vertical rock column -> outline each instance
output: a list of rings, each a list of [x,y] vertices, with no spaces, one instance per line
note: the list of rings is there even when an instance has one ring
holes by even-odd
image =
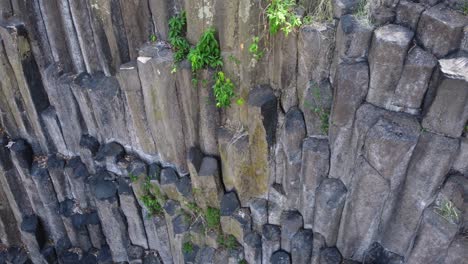
[[[159,153],[163,160],[175,164],[181,172],[187,172],[186,159],[187,150],[185,148],[184,131],[179,101],[177,95],[177,89],[175,83],[175,75],[171,74],[171,70],[173,62],[172,53],[167,47],[159,46],[150,46],[147,54],[142,54],[138,59],[138,69],[143,91],[145,109],[151,132],[156,143]]]

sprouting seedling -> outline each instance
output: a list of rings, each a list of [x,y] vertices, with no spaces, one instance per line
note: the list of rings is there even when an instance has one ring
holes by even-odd
[[[157,40],[157,36],[155,34],[151,34],[149,37],[149,41],[152,42],[156,42]]]

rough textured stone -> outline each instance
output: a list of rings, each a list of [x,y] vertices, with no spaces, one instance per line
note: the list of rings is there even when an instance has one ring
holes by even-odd
[[[268,222],[268,199],[258,198],[257,199],[253,199],[250,205],[250,209],[253,223],[254,230],[261,231],[263,226]]]
[[[327,247],[329,248],[322,249],[320,252],[320,263],[327,264],[338,264],[342,262],[342,257],[339,251],[336,247]]]
[[[396,19],[395,23],[408,28],[412,30],[412,31],[416,31],[417,27],[421,14],[425,9],[424,6],[418,3],[413,2],[409,1],[400,1],[396,9]]]
[[[363,259],[363,263],[367,264],[368,263],[381,263],[400,264],[404,263],[403,261],[403,257],[396,254],[392,252],[390,252],[384,249],[380,244],[376,242],[375,244],[374,242],[366,252]]]
[[[306,123],[307,129],[307,134],[310,136],[328,135],[329,117],[330,111],[332,104],[332,99],[333,91],[328,79],[319,83],[311,82],[307,83],[307,87],[304,91],[302,98],[300,96],[300,107],[304,114],[304,118]]]
[[[221,201],[220,208],[220,212],[221,216],[229,216],[233,215],[236,210],[240,208],[240,204],[236,194],[235,192],[229,192],[225,194],[224,194]]]
[[[303,184],[302,191],[301,208],[301,212],[304,218],[304,228],[312,228],[314,219],[315,203],[315,199],[318,187],[327,176],[329,171],[329,158],[330,152],[328,146],[328,140],[315,138],[306,138],[303,143],[302,155],[301,180]]]
[[[467,176],[468,172],[468,138],[461,138],[461,142],[460,149],[458,156],[453,165],[453,168],[458,171]]]
[[[222,195],[223,195],[223,189],[221,183],[220,168],[219,170],[218,161],[214,158],[208,157],[204,157],[197,175],[192,175],[191,177],[193,184],[195,200],[200,207],[205,209],[209,207],[214,208],[219,208]]]
[[[425,49],[433,54],[438,58],[440,58],[458,49],[463,35],[463,28],[468,23],[466,17],[442,4],[440,4],[429,9],[422,13],[420,20],[418,24],[417,37],[418,41],[422,44]]]
[[[414,33],[403,27],[395,25],[388,25],[375,30],[369,54],[369,64],[370,74],[369,91],[367,95],[367,101],[381,107],[390,108],[392,97],[401,75],[405,58],[411,41],[413,37]]]
[[[325,23],[313,23],[309,25],[305,25],[300,28],[298,39],[298,54],[301,54],[298,58],[297,89],[299,99],[304,98],[304,93],[310,81],[313,81],[319,83],[328,78],[330,66],[332,61],[334,48],[334,41],[335,31],[333,25]]]
[[[333,12],[334,18],[338,18],[338,19],[344,15],[346,15],[354,12],[358,7],[358,5],[359,1],[353,0],[334,0],[333,2],[332,0],[333,8]]]
[[[458,150],[459,144],[458,140],[452,139],[426,132],[422,133],[414,150],[413,156],[407,170],[406,180],[400,195],[394,209],[394,212],[389,219],[382,235],[382,246],[392,252],[404,256],[411,244],[415,234],[419,220],[423,213],[423,210],[430,201],[436,190],[441,184],[449,169]]]
[[[431,207],[425,210],[423,215],[422,222],[419,228],[417,237],[416,237],[413,248],[407,258],[407,263],[411,264],[414,263],[419,263],[422,261],[432,263],[442,262],[445,256],[447,249],[454,238],[458,230],[457,225],[450,222],[440,215],[435,212]]]
[[[295,211],[286,211],[282,213],[281,218],[281,248],[287,251],[291,251],[291,245],[292,239],[297,232],[303,227],[303,220],[302,216],[299,212]]]
[[[176,76],[170,73],[173,63],[172,52],[165,46],[160,45],[156,46],[148,46],[149,52],[143,52],[138,59],[138,71],[142,86],[145,110],[149,124],[149,128],[156,142],[159,153],[164,161],[170,162],[176,165],[181,172],[186,172],[186,155],[187,151],[185,148],[184,129],[182,126],[182,114],[179,105],[175,77]]]
[[[291,255],[292,263],[297,263],[308,264],[311,262],[313,247],[313,234],[312,230],[302,229],[297,232],[292,238],[291,243]]]
[[[468,119],[468,91],[466,88],[468,84],[468,78],[465,76],[468,71],[468,58],[464,57],[454,57],[456,58],[445,59],[439,61],[443,75],[442,79],[437,89],[437,93],[424,118],[421,125],[431,131],[453,137],[459,137],[462,133]]]
[[[252,229],[252,221],[249,209],[245,208],[240,208],[235,211],[231,216],[224,216],[222,211],[221,214],[221,226],[224,233],[232,235],[239,241],[243,241],[246,234],[250,233]]]
[[[468,260],[468,252],[465,250],[468,246],[468,239],[463,237],[457,237],[451,244],[448,250],[447,255],[445,259],[445,263],[449,264],[464,263]]]
[[[273,253],[280,249],[281,235],[281,228],[278,226],[269,224],[265,224],[262,229],[262,263],[269,263],[271,257]]]
[[[244,248],[245,260],[249,263],[261,263],[262,261],[262,239],[261,235],[254,231],[249,233],[244,236]]]
[[[271,255],[270,262],[272,264],[291,264],[291,258],[289,254],[286,251],[282,250],[278,250]]]
[[[316,191],[317,193],[315,201],[315,211],[313,223],[313,230],[323,235],[327,245],[335,245],[336,243],[341,215],[344,206],[347,190],[343,183],[337,179],[325,179],[320,185]]]
[[[392,105],[409,113],[418,113],[420,108],[432,74],[433,70],[437,63],[436,59],[429,53],[418,47],[414,47],[409,52],[404,65],[402,74],[394,93],[392,103]]]

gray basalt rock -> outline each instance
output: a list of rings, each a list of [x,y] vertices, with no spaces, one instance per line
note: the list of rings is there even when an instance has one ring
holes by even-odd
[[[200,147],[203,152],[208,155],[219,155],[218,144],[218,138],[217,131],[220,125],[220,114],[219,109],[216,105],[216,98],[213,89],[208,89],[213,87],[215,78],[216,72],[210,69],[211,70],[203,70],[198,74],[202,80],[207,80],[199,82],[198,90],[199,106],[199,119],[198,130]],[[184,100],[192,100],[192,98],[188,98]],[[186,89],[185,87],[180,89]]]
[[[215,249],[211,247],[205,247],[199,250],[194,263],[197,264],[213,264],[214,255],[215,253]]]
[[[210,157],[204,157],[198,174],[192,175],[191,176],[193,184],[195,200],[200,207],[205,209],[209,207],[214,208],[219,208],[222,195],[223,195],[223,189],[221,181],[220,169],[218,165],[218,161],[214,158]]]
[[[328,79],[319,83],[313,82],[309,82],[300,99],[300,107],[303,113],[307,128],[307,135],[312,136],[317,136],[321,135],[328,136],[329,116],[332,104],[333,91]]]
[[[417,37],[418,41],[422,44],[425,49],[433,54],[438,58],[441,58],[454,51],[460,46],[460,43],[463,36],[463,28],[467,25],[468,21],[466,17],[456,11],[444,6],[442,3],[429,9],[422,13],[419,23],[418,22]]]
[[[249,263],[261,263],[262,261],[262,236],[253,230],[252,232],[247,233],[244,237],[244,244],[243,242],[244,248],[245,260]]]
[[[453,165],[453,168],[459,172],[467,176],[468,172],[468,138],[464,137],[466,138],[461,138],[461,142],[460,149],[458,156]]]
[[[311,261],[313,249],[313,234],[312,230],[302,229],[297,232],[292,238],[291,243],[291,255],[292,263],[309,264]]]
[[[280,249],[281,239],[281,228],[278,226],[269,224],[265,224],[262,229],[262,263],[269,263],[271,257],[273,253]]]
[[[392,252],[385,250],[379,243],[375,242],[370,247],[366,252],[364,256],[363,261],[364,264],[379,263],[400,264],[404,264],[404,260],[403,257],[396,254]]]
[[[423,119],[422,126],[431,131],[453,137],[460,137],[468,119],[468,91],[466,88],[468,84],[468,58],[464,57],[456,57],[438,61],[441,67],[441,71],[443,75],[439,85],[434,99]]]
[[[268,223],[268,200],[266,199],[261,198],[257,198],[252,200],[250,204],[250,208],[253,225],[254,229],[258,231],[261,231],[263,226]]]
[[[247,181],[245,186],[248,188],[247,199],[251,197],[265,198],[268,190],[269,177],[272,171],[270,164],[272,162],[271,151],[272,146],[276,143],[276,131],[278,119],[278,101],[270,86],[266,85],[261,85],[256,87],[249,93],[248,102],[248,134],[251,163],[251,174],[248,182],[244,177],[243,181]],[[244,195],[240,192],[240,198]]]
[[[385,248],[397,254],[404,256],[409,248],[415,235],[419,220],[426,206],[431,200],[437,189],[442,183],[450,168],[459,147],[459,140],[445,137],[426,132],[421,135],[415,148],[407,170],[406,180],[400,194],[400,197],[395,205],[394,212],[389,219],[383,231],[381,244]]]
[[[354,12],[358,7],[359,1],[355,0],[334,0],[333,2],[332,0],[333,8],[333,12],[334,18],[340,18],[344,15],[350,14]]]
[[[394,93],[392,102],[391,104],[400,110],[413,114],[418,113],[420,108],[432,74],[437,62],[434,56],[418,47],[414,47],[409,52],[404,65],[402,74]]]
[[[400,1],[396,9],[396,18],[395,23],[408,28],[412,30],[412,31],[416,31],[419,20],[422,13],[425,9],[424,6],[418,3],[413,2],[409,1]]]
[[[281,215],[284,210],[287,210],[288,206],[288,200],[286,194],[284,190],[283,185],[276,183],[274,183],[271,187],[269,192],[268,203],[268,222],[271,224],[280,225],[281,221]]]
[[[121,170],[117,164],[120,160],[124,158],[125,150],[122,145],[116,142],[111,142],[101,146],[95,156],[95,160],[97,164],[116,174],[121,174]]]
[[[148,249],[148,245],[144,227],[139,208],[130,186],[130,183],[122,179],[121,178],[119,186],[119,200],[122,211],[126,218],[127,225],[127,229],[129,234],[129,238],[132,244],[143,248]]]
[[[158,216],[146,217],[143,214],[143,219],[147,236],[149,248],[152,250],[158,250],[159,256],[163,263],[174,263],[174,258],[173,257],[172,250],[169,238],[169,225],[166,221],[166,218],[163,216]]]
[[[448,247],[453,240],[458,230],[458,226],[437,213],[433,208],[429,207],[424,212],[417,236],[414,242],[414,245],[407,258],[407,263],[411,264],[423,261],[430,263],[442,262],[445,257]]]
[[[320,264],[321,253],[322,249],[326,247],[328,245],[326,245],[324,237],[319,233],[315,232],[313,235],[313,246],[312,253],[311,264]]]
[[[156,147],[150,131],[148,127],[141,85],[138,74],[137,63],[133,61],[128,63],[121,65],[117,76],[123,95],[127,117],[126,117],[128,129],[131,140],[132,146],[136,147],[147,153],[156,153]]]
[[[299,99],[304,98],[304,92],[308,85],[309,81],[313,81],[319,83],[328,78],[329,74],[329,71],[333,56],[335,38],[335,30],[333,24],[323,23],[313,23],[309,25],[305,25],[300,28],[298,39],[298,54],[301,54],[298,58],[297,89]]]
[[[303,227],[303,219],[301,214],[297,211],[286,211],[282,213],[281,218],[281,248],[289,252],[291,249],[291,245],[292,239],[297,232]]]
[[[445,259],[445,263],[450,264],[462,263],[468,259],[468,252],[465,250],[468,246],[468,239],[465,237],[459,236],[452,242],[448,250],[447,255]]]
[[[144,50],[140,50],[140,57],[138,57],[138,71],[142,86],[145,110],[149,127],[163,161],[169,162],[176,165],[181,174],[187,172],[185,140],[183,122],[183,117],[179,102],[176,84],[176,76],[171,73],[173,62],[172,52],[168,47],[160,44],[146,46]]]
[[[68,153],[68,152],[62,133],[55,109],[56,108],[50,107],[45,110],[41,112],[40,116],[48,135],[51,139],[52,143],[51,149],[53,149],[60,153]]]
[[[269,264],[270,263],[273,264],[291,264],[291,258],[289,254],[286,251],[282,250],[278,250],[271,255]]]
[[[306,126],[303,115],[299,108],[294,107],[287,112],[281,135],[281,141],[284,151],[286,159],[286,168],[285,175],[283,175],[283,183],[284,189],[288,198],[288,203],[294,208],[298,209],[302,192],[302,185],[300,172],[300,168],[302,160],[302,142],[306,135]]]
[[[337,179],[325,179],[316,190],[315,209],[313,224],[314,231],[323,235],[327,245],[335,245],[338,235],[339,224],[346,197],[347,191],[343,183]]]
[[[304,228],[312,228],[314,218],[315,204],[315,199],[318,187],[322,181],[327,177],[329,170],[329,157],[330,153],[328,145],[328,140],[315,138],[306,138],[303,143],[301,175],[301,182],[303,183],[301,205],[301,212],[304,218]]]
[[[404,61],[411,41],[414,35],[413,32],[403,27],[395,25],[387,25],[375,30],[369,54],[369,64],[370,74],[369,91],[367,95],[367,101],[375,105],[389,109],[391,104],[393,94],[400,78],[403,68]]]
[[[220,208],[220,212],[221,216],[229,216],[233,215],[236,210],[240,208],[240,204],[236,194],[235,192],[229,192],[225,194],[224,194],[221,200]]]
[[[342,263],[342,259],[343,259],[340,252],[339,251],[336,247],[330,247],[320,250],[320,264],[338,264]]]
[[[252,220],[250,214],[249,208],[240,208],[233,212],[231,216],[224,216],[222,211],[221,214],[221,226],[224,233],[232,235],[239,241],[243,241],[246,235],[251,232],[252,228]]]

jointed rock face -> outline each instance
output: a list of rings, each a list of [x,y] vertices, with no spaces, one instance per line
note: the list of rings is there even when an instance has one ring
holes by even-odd
[[[305,23],[288,33],[269,34],[264,10],[271,0],[0,0],[0,263],[230,263],[332,264],[347,263],[407,263],[468,264],[468,20],[465,0],[399,0],[369,1],[369,14],[362,16],[362,0],[331,0],[333,17],[324,22]],[[174,62],[175,47],[170,45],[168,19],[184,11],[187,17],[186,39],[194,46],[205,30],[214,27],[224,64],[217,69],[205,68],[193,73],[190,61]],[[220,68],[233,83],[236,97],[230,107],[218,109],[213,84]],[[301,17],[315,1],[305,0],[293,12]],[[256,50],[251,46],[255,36],[261,36]]]

